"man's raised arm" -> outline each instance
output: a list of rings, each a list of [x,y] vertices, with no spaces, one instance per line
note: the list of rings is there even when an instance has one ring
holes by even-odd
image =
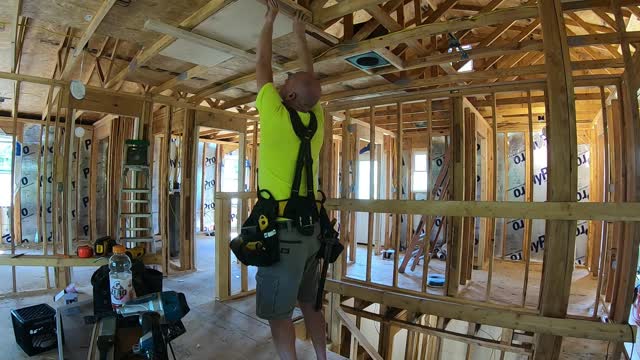
[[[301,70],[312,74],[314,73],[313,64],[313,59],[309,50],[305,33],[305,29],[304,14],[298,11],[294,20],[293,29],[295,34],[297,45],[297,52]]]
[[[257,53],[256,76],[258,91],[266,84],[273,81],[272,60],[272,47],[273,25],[278,13],[279,9],[277,0],[268,0],[267,3],[268,9],[265,18],[265,22],[261,32],[259,42],[257,46]]]

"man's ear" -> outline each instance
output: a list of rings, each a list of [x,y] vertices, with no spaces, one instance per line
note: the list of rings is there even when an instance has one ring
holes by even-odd
[[[292,101],[296,99],[297,98],[297,94],[295,92],[291,92],[287,95],[287,99],[288,101]]]

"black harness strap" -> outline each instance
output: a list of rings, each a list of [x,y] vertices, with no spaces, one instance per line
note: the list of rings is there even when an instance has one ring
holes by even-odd
[[[308,128],[304,126],[296,110],[287,108],[295,134],[300,139],[300,143],[293,180],[290,198],[286,201],[283,216],[293,220],[299,232],[304,235],[309,236],[313,234],[314,230],[314,225],[318,218],[318,210],[316,206],[313,182],[313,160],[311,152],[311,141],[317,130],[318,125],[316,117],[314,113],[310,111],[310,120]],[[300,188],[303,170],[306,170],[306,192],[305,196],[300,196]]]
[[[317,120],[314,113],[310,111],[310,120],[308,128],[304,126],[297,112],[291,108],[287,108],[289,113],[293,129],[296,134],[301,141],[298,154],[292,187],[291,197],[299,197],[302,173],[303,167],[306,171],[306,178],[307,192],[306,197],[312,197],[315,199],[313,192],[313,160],[311,152],[311,141],[317,130]]]

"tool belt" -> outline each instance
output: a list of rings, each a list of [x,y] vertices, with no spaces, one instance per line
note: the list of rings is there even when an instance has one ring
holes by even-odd
[[[276,200],[268,190],[258,190],[258,201],[252,210],[250,215],[243,225],[241,234],[231,242],[230,246],[237,258],[245,265],[262,266],[269,266],[279,261],[279,244],[276,223],[278,217],[282,217],[292,220],[295,227],[299,233],[305,236],[313,235],[316,222],[320,221],[321,228],[320,241],[324,243],[322,239],[324,235],[333,236],[337,239],[337,234],[334,230],[323,206],[326,196],[322,193],[322,201],[316,201],[313,190],[313,160],[311,152],[311,141],[317,130],[318,124],[315,114],[311,111],[309,126],[305,128],[296,110],[288,108],[293,130],[300,140],[300,145],[296,162],[290,198],[282,200]],[[303,197],[300,193],[303,170],[305,171],[306,183],[306,193]]]

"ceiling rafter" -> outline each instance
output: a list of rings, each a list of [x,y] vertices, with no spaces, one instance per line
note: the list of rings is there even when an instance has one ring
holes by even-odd
[[[371,35],[380,24],[374,17],[368,21],[354,34],[353,39],[357,41],[361,41],[367,38]],[[382,8],[385,13],[390,14],[397,10],[398,8],[406,2],[406,0],[392,0],[384,4]]]
[[[568,16],[579,24],[586,32],[591,33],[597,33],[597,30],[593,26],[582,19],[577,13],[573,12],[568,12],[567,15]],[[605,45],[605,47],[610,54],[615,58],[620,58],[623,56],[618,52],[618,48],[612,45]]]
[[[15,65],[14,69],[12,69],[13,72],[18,73],[20,72],[21,63],[23,52],[25,39],[27,31],[28,26],[29,18],[20,16],[18,22],[18,29],[16,35],[16,45],[14,57]]]
[[[343,15],[351,14],[361,9],[384,3],[386,0],[351,0],[349,1],[341,1],[336,4],[326,8],[317,9],[313,14],[313,24],[320,26],[327,22],[345,16]]]
[[[395,84],[372,86],[368,86],[364,88],[342,91],[326,94],[322,96],[322,100],[329,101],[376,93],[402,91],[430,86],[441,85],[447,85],[461,81],[486,80],[503,77],[544,74],[545,72],[544,66],[523,66],[514,68],[498,69],[472,72],[460,73],[419,80],[412,80],[407,83],[400,86]],[[579,70],[606,67],[623,67],[624,65],[620,59],[606,59],[604,60],[580,61],[571,63],[573,70]]]
[[[14,0],[14,7],[11,14],[12,24],[9,35],[10,43],[11,54],[10,59],[10,71],[15,74],[17,66],[17,52],[19,36],[18,35],[21,15],[22,0]]]
[[[75,48],[65,66],[62,73],[61,79],[68,80],[76,63],[83,53],[90,39],[92,38],[101,22],[114,5],[117,0],[104,0],[100,7],[93,16],[91,21],[75,46]]]

